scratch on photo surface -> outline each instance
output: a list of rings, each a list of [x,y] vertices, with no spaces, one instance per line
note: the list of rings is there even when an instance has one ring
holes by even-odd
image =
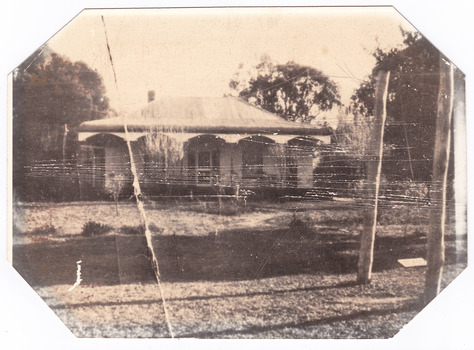
[[[82,281],[81,274],[81,266],[82,260],[80,260],[76,262],[77,266],[76,279],[76,281],[73,286],[68,289],[69,292],[76,288]]]

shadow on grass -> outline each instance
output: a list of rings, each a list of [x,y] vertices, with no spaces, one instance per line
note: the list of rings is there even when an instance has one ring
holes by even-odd
[[[159,261],[162,280],[170,282],[181,282],[205,280],[210,281],[232,281],[300,274],[304,273],[318,275],[356,273],[359,244],[357,234],[330,232],[311,232],[294,229],[260,230],[225,230],[217,236],[200,237],[180,236],[154,236],[153,242]],[[13,265],[30,285],[44,286],[62,284],[73,284],[76,280],[77,262],[81,261],[81,278],[84,285],[111,285],[129,283],[146,283],[155,281],[144,236],[107,235],[87,238],[79,237],[67,239],[63,242],[44,242],[13,245]],[[386,237],[376,238],[373,271],[381,271],[399,266],[397,260],[403,258],[425,257],[425,237],[414,235],[400,238]],[[453,261],[454,251],[447,249],[447,262]]]
[[[157,254],[161,260],[160,266],[163,280],[168,281],[213,280],[241,280],[307,273],[342,273],[351,272],[354,261],[352,256],[338,255],[338,251],[343,251],[356,248],[357,243],[347,237],[332,235],[305,234],[302,236],[298,231],[283,230],[235,230],[223,231],[216,237],[187,237],[183,236],[157,237],[154,243]]]
[[[121,236],[110,235],[106,236],[83,238],[70,238],[63,242],[45,242],[13,245],[13,266],[30,285],[41,286],[64,284],[72,285],[76,282],[78,266],[81,265],[81,273],[82,283],[88,285],[113,285],[122,283],[147,282],[155,281],[148,254],[145,237],[139,236]]]
[[[230,230],[222,232],[216,237],[189,237],[179,236],[155,238],[156,251],[161,260],[161,273],[164,281],[217,280],[243,280],[306,273],[318,275],[356,273],[359,247],[359,236],[332,232],[321,233],[295,230],[282,229],[280,230]],[[376,239],[373,271],[379,271],[399,267],[397,259],[421,257],[425,256],[425,238],[413,235],[400,238],[385,237]]]
[[[179,298],[171,297],[165,299],[169,302],[178,301],[198,301],[218,299],[223,299],[260,296],[277,295],[292,293],[306,292],[344,288],[355,286],[357,282],[353,281],[354,282],[346,282],[333,285],[318,286],[302,288],[280,289],[268,291],[249,292],[229,294],[207,295],[199,295]],[[59,304],[50,307],[53,309],[69,309],[85,307],[105,307],[131,305],[149,305],[160,304],[164,301],[160,297],[160,299],[131,300],[127,301],[93,302],[70,304]]]
[[[307,327],[311,327],[330,324],[344,321],[348,321],[360,319],[365,319],[369,317],[379,316],[379,317],[402,312],[418,311],[420,307],[416,302],[402,307],[386,309],[368,310],[362,310],[343,315],[334,316],[311,320],[307,320],[299,322],[291,322],[278,324],[262,325],[255,325],[242,329],[226,329],[217,331],[199,332],[179,335],[180,338],[216,338],[228,336],[235,338],[241,335],[248,335],[257,334],[264,332],[280,330],[288,328],[295,328],[299,329]],[[390,338],[395,334],[386,334],[376,338]],[[367,338],[371,337],[369,334]]]

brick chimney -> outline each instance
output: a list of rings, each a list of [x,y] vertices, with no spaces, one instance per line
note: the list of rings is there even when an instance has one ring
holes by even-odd
[[[154,102],[155,96],[155,91],[153,90],[149,90],[148,93],[148,103],[152,102],[153,100]]]

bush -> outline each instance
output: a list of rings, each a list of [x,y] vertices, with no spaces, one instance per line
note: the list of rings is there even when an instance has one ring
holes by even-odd
[[[144,234],[144,227],[143,225],[137,226],[131,226],[125,225],[120,228],[120,233],[127,235],[137,235]]]
[[[289,225],[290,229],[306,232],[312,231],[313,227],[312,219],[307,216],[302,216],[298,217],[295,212]]]
[[[24,233],[14,224],[13,227],[13,234],[16,235],[22,235],[41,236],[54,235],[57,233],[57,229],[54,226],[50,225],[46,225],[39,228],[35,228],[34,230]]]
[[[189,207],[188,209],[195,212],[209,214],[213,215],[230,216],[234,216],[242,214],[249,213],[256,211],[259,207],[254,203],[246,203],[243,201],[229,200],[231,201],[226,200],[220,202],[201,202],[197,205]]]
[[[143,225],[135,226],[131,226],[125,225],[120,228],[120,232],[123,234],[128,235],[144,235],[145,233],[145,226]],[[149,231],[159,233],[163,231],[163,229],[158,227],[154,224],[150,224],[149,227]]]
[[[47,225],[40,228],[35,229],[29,233],[32,235],[53,235],[57,233],[57,231],[55,227],[51,225]]]
[[[417,182],[409,180],[401,181],[388,181],[385,177],[381,183],[380,192],[382,199],[403,203],[427,203],[428,199],[428,193],[429,193],[427,184],[424,182]]]
[[[101,235],[105,234],[109,232],[114,228],[106,224],[103,224],[92,221],[88,221],[83,225],[81,234],[85,237],[92,237]]]

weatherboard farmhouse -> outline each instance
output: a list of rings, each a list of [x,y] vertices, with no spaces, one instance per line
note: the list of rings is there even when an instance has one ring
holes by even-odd
[[[311,189],[314,185],[314,171],[320,160],[320,147],[331,142],[331,131],[327,128],[287,121],[278,116],[239,99],[231,97],[204,97],[169,97],[150,101],[143,109],[129,115],[85,122],[80,125],[78,132],[79,147],[78,154],[79,180],[82,191],[99,193],[119,179],[130,186],[133,181],[127,139],[130,144],[140,184],[150,193],[164,189],[187,193],[218,187],[225,189]]]

